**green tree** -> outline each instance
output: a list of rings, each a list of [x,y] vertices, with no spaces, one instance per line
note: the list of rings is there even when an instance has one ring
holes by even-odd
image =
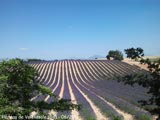
[[[31,59],[27,59],[27,62],[38,62],[45,61],[45,60],[33,58],[29,58]]]
[[[117,50],[111,50],[107,53],[109,54],[105,57],[110,60],[111,57],[115,59],[116,60],[121,60],[119,61],[123,60],[123,55],[121,51]]]
[[[139,47],[137,48],[132,48],[134,47],[123,50],[125,51],[125,54],[127,54],[127,58],[129,58],[134,59],[143,57],[144,55],[143,49]]]
[[[135,74],[127,75],[122,77],[118,77],[119,81],[123,81],[126,84],[132,85],[132,86],[137,83],[141,86],[142,86],[148,89],[148,92],[146,93],[150,94],[150,98],[147,100],[143,100],[139,101],[142,105],[143,106],[152,106],[147,110],[149,111],[153,114],[159,115],[158,116],[157,120],[160,120],[160,60],[157,62],[152,62],[148,59],[141,59],[141,64],[146,64],[148,67],[149,72],[138,74],[139,73]]]
[[[20,59],[13,59],[6,61],[2,61],[0,64],[0,119],[5,119],[1,117],[4,115],[11,116],[23,116],[23,119],[28,119],[24,116],[30,115],[30,113],[34,111],[41,115],[41,114],[45,114],[43,109],[47,110],[51,110],[52,109],[58,111],[62,111],[75,109],[79,109],[79,105],[73,104],[72,104],[70,100],[66,100],[62,99],[58,100],[56,96],[52,93],[50,89],[38,83],[37,78],[39,77],[37,71],[22,60]],[[55,98],[53,102],[49,103],[42,101],[44,100],[36,102],[30,100],[36,95],[40,95],[38,94],[54,96]]]

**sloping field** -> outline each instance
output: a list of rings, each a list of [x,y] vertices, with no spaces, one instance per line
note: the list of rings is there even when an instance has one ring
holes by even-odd
[[[118,116],[125,120],[142,120],[143,116],[150,115],[145,111],[139,108],[138,105],[137,100],[139,100],[147,98],[147,94],[145,94],[145,89],[139,86],[131,87],[123,84],[111,79],[116,75],[124,75],[129,73],[142,72],[140,68],[130,65],[126,63],[117,61],[99,60],[60,60],[62,61],[39,62],[30,64],[37,69],[40,74],[41,78],[39,81],[46,86],[51,88],[53,93],[57,94],[60,98],[71,99],[73,103],[77,103],[82,105],[81,110],[79,111],[73,111],[66,113],[61,113],[53,112],[59,116],[66,115],[70,116],[72,120],[110,120],[117,116]],[[44,96],[40,95],[33,98],[32,100],[38,101],[39,100],[44,100],[48,102],[53,101],[53,98],[49,96]]]

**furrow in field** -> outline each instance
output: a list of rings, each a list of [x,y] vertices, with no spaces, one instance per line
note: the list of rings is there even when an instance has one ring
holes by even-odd
[[[77,66],[77,70],[79,70],[80,73],[85,76],[82,79],[85,84],[87,83],[87,85],[89,85],[90,87],[98,89],[98,86],[94,84],[98,82],[94,81],[92,83],[91,80],[88,81],[88,79],[91,79],[87,77],[87,74],[85,74],[86,71],[85,70],[78,69],[79,66],[78,65],[80,65],[78,64],[79,62],[76,63],[78,64]],[[112,91],[109,90],[107,90],[108,92],[112,93]],[[103,84],[103,86],[105,85]],[[100,89],[101,87],[99,87]],[[84,80],[83,79],[84,79]],[[85,82],[84,81],[85,81]],[[105,88],[105,87],[104,87]],[[105,90],[105,89],[104,89]]]
[[[87,61],[85,62],[84,63],[84,64],[89,72],[94,78],[94,80],[96,80],[100,79],[98,75],[97,74],[93,69],[88,63]],[[92,78],[92,80],[93,80],[93,79]]]
[[[97,61],[89,61],[90,65],[93,66],[93,67],[97,73],[98,73],[100,78],[103,79],[103,76],[108,74],[104,71],[104,70],[100,65],[95,62]]]
[[[95,66],[91,64],[93,62],[91,61],[87,61],[86,63],[91,70],[92,73],[95,74],[95,75],[97,79],[95,80],[100,80],[102,75],[100,74],[103,74],[96,70],[98,69],[95,69]],[[90,62],[91,62],[91,63],[90,64]]]
[[[136,72],[142,72],[142,69],[139,67],[135,65],[131,65],[125,62],[123,62],[121,63],[123,67],[124,67],[132,72],[138,73]]]
[[[130,69],[122,64],[124,64],[124,63],[120,61],[115,61],[111,63],[114,65],[115,65],[125,73],[123,74],[127,74],[135,72],[133,69],[133,66],[132,69]]]
[[[48,71],[48,70],[50,63],[46,63],[46,68],[45,66],[44,73],[43,74],[40,82],[41,82],[42,85],[46,79]]]
[[[91,75],[89,70],[87,69],[85,64],[83,64],[87,61],[84,61],[80,62],[82,61],[79,62],[82,68],[85,72],[85,75],[86,73],[88,78],[90,78],[87,80],[94,81],[95,79],[96,78],[92,75]]]
[[[43,67],[44,63],[38,64],[37,62],[37,66],[34,68],[40,73],[41,72],[44,66]]]
[[[124,73],[120,70],[116,67],[118,66],[114,66],[109,62],[111,61],[103,62],[102,60],[101,65],[103,66],[107,69],[113,72],[113,74],[112,72],[113,76],[118,75],[123,75]],[[112,77],[112,76],[111,75],[111,77]]]
[[[74,94],[75,94],[73,90],[72,89],[71,85],[69,81],[69,73],[68,69],[69,71],[68,64],[68,60],[65,64],[66,75],[66,79],[69,91],[70,95],[71,101],[73,104],[78,104]],[[82,119],[78,111],[76,110],[72,110],[71,113],[71,119],[74,120],[82,120]]]
[[[40,64],[29,64],[31,67],[35,68]]]
[[[122,90],[119,90],[116,94],[116,88],[117,88],[112,82],[112,85],[108,84],[110,85],[107,85],[107,83],[105,84],[106,83],[102,83],[104,87],[98,85],[101,84],[97,82],[96,84],[95,82],[95,86],[97,86],[97,89],[96,90],[91,88],[91,92],[92,91],[97,94],[99,95],[108,101],[109,101],[113,102],[116,107],[121,109],[122,110],[129,112],[131,114],[136,115],[141,114],[145,114],[146,112],[133,104],[132,104],[130,100],[128,102],[128,100],[126,101],[124,94],[126,92],[130,93],[131,95],[132,94],[132,90],[131,92],[129,92],[129,88],[125,89],[128,90],[123,93]],[[130,96],[134,102],[134,99],[135,101],[136,96],[135,94],[135,99],[132,95]],[[106,88],[105,85],[106,85],[109,87],[110,88]],[[110,87],[108,86],[112,86],[113,87]],[[126,87],[125,85],[124,87]],[[114,83],[114,80],[113,81]],[[118,86],[119,88],[119,85]],[[111,91],[108,91],[109,90]]]
[[[69,61],[64,61],[64,70],[63,68],[64,74],[64,78],[63,76],[64,80],[64,87],[63,98],[66,99],[71,99],[70,92],[69,91],[69,87],[67,81],[68,77],[67,79],[67,62]]]
[[[69,82],[71,86],[71,88],[74,94],[78,104],[81,105],[82,105],[80,110],[79,113],[84,120],[90,119],[94,119],[96,117],[94,113],[93,109],[90,104],[86,99],[80,92],[73,82],[74,81],[76,80],[75,75],[73,71],[73,70],[72,66],[73,67],[70,62],[72,61],[68,61],[68,68],[69,72],[68,76],[69,78]]]
[[[30,65],[35,69],[36,69],[39,74],[41,69],[39,68],[42,68],[42,64],[34,64],[34,66]]]
[[[86,80],[86,82],[91,83],[92,81],[91,79],[90,81],[91,77],[89,77],[89,73],[85,70],[87,69],[84,69],[83,65],[79,62],[77,62],[78,66],[80,70],[80,71],[84,71],[82,74]]]
[[[91,62],[90,65],[92,65],[97,73],[98,73],[100,78],[103,79],[103,76],[107,75],[106,74],[104,70],[102,69],[104,68],[99,68],[101,67],[97,64],[96,63],[95,61]]]
[[[79,82],[81,85],[82,86],[96,96],[97,96],[106,103],[114,109],[120,114],[124,117],[125,120],[129,120],[133,119],[132,116],[127,113],[125,113],[122,111],[118,109],[112,104],[104,99],[103,97],[99,96],[99,94],[96,94],[88,89],[89,88],[91,87],[89,86],[85,87],[84,84],[82,84]]]
[[[81,85],[83,87],[82,90],[84,88],[89,92],[93,94],[95,96],[96,96],[104,102],[111,107],[116,111],[123,116],[125,120],[133,120],[133,117],[129,114],[124,112],[117,108],[116,107],[116,106],[111,103],[107,101],[102,97],[98,94],[95,94],[92,90],[88,89],[91,87],[89,86],[85,87],[83,82],[83,85],[80,81],[80,79],[76,79],[79,85]],[[80,76],[81,75],[79,74],[76,76]],[[73,65],[73,64],[72,63],[72,65]],[[80,78],[81,78],[82,77],[80,77]]]
[[[108,78],[109,79],[115,79],[113,78],[117,75],[122,75],[123,73],[120,69],[119,71],[116,65],[115,67],[113,66],[108,62],[102,62],[104,61],[100,62],[102,61],[96,63],[100,64],[101,67],[103,67],[105,72],[108,73],[109,71],[109,73],[106,79]]]
[[[86,84],[85,79],[83,80],[82,76],[81,76],[80,72],[84,72],[83,71],[79,71],[77,67],[76,62],[74,62],[73,66],[75,66],[75,69],[77,72],[78,73],[77,76],[78,79],[75,80],[75,82],[79,87],[82,91],[84,91],[85,94],[87,91],[87,96],[88,94],[90,98],[91,97],[92,100],[97,104],[99,108],[101,108],[103,114],[106,115],[107,111],[109,111],[109,115],[111,113],[115,115],[116,116],[118,115],[119,116],[121,115],[117,112],[115,111],[117,110],[113,109],[112,108],[110,105],[106,104],[106,102],[100,98],[98,98],[100,97],[92,93],[90,93],[90,86],[92,89],[96,89],[95,87],[90,84]],[[109,117],[111,117],[110,115]]]
[[[53,78],[55,68],[55,64],[57,63],[53,62],[55,63],[52,63],[50,74],[50,75],[49,79],[48,79],[46,84],[44,84],[48,87],[51,82]]]
[[[90,104],[95,114],[97,119],[102,120],[107,120],[105,116],[101,113],[100,109],[96,106],[92,100],[88,98],[88,96],[83,92],[82,91],[76,84],[74,80],[72,80],[74,85],[75,85],[75,86],[79,91],[85,98]],[[77,73],[76,75],[75,69],[73,66],[73,72],[75,75],[76,80],[78,80]],[[71,62],[72,67],[73,65],[73,63]]]
[[[35,64],[31,64],[31,66],[35,68],[36,70],[40,70],[39,69],[42,63],[41,64],[37,63]]]
[[[85,62],[82,62],[82,68],[85,70],[89,77],[91,81],[93,81],[97,79],[92,73],[88,67]]]
[[[144,89],[141,88],[137,86],[133,87],[124,85],[123,83],[119,83],[115,80],[101,80],[101,82],[96,82],[92,85],[95,85],[97,90],[96,92],[101,95],[102,94],[104,96],[108,96],[108,94],[109,94],[119,99],[121,99],[125,100],[125,101],[135,105],[137,105],[137,101],[142,99],[146,99],[145,95],[143,94],[145,93]]]
[[[96,81],[93,81],[92,83],[91,80],[87,81],[89,80],[87,79],[91,79],[86,76],[88,75],[84,73],[86,73],[86,71],[82,69],[80,69],[81,67],[79,63],[80,62],[75,62],[78,64],[75,64],[76,69],[78,73],[81,77],[80,77],[82,82],[84,82],[81,84],[85,84],[89,86],[90,87],[94,88],[95,89],[100,89],[96,87],[98,86],[96,85],[95,86],[95,83],[96,82],[96,83],[97,84],[98,80],[97,82]],[[104,84],[103,83],[103,85],[104,85]],[[100,86],[100,88],[101,88],[101,87]]]
[[[107,63],[108,62],[99,61],[95,61],[95,62],[105,69],[107,73],[112,74],[114,74],[114,70],[112,69],[111,68]]]
[[[60,66],[59,66],[59,75],[58,75],[58,79],[57,79],[59,81],[59,84],[58,85],[54,92],[56,95],[58,95],[58,97],[60,98],[59,94],[60,95],[60,92],[63,91],[64,88],[62,88],[62,83],[63,83],[62,78],[63,76],[62,76],[62,70],[63,70],[62,68],[63,68],[63,65],[62,65],[63,64],[63,61],[59,61],[60,62]],[[62,95],[63,95],[63,92]],[[61,88],[62,88],[62,89]]]
[[[51,88],[52,92],[53,94],[59,84],[59,82],[58,78],[59,74],[57,74],[61,71],[57,72],[59,69],[59,64],[61,63],[57,62],[54,62],[54,67],[52,69],[52,73],[51,71],[52,75],[50,77],[50,81],[48,82],[48,86]],[[49,95],[45,97],[44,101],[47,101],[48,103],[53,102],[55,98],[52,96]],[[49,113],[49,115],[56,115],[56,117],[58,113],[56,111],[52,110],[50,110]]]
[[[101,76],[104,77],[109,78],[113,77],[114,74],[113,71],[111,72],[112,71],[105,66],[102,65],[104,64],[100,64],[103,62],[99,61],[94,61],[96,62],[94,63],[98,65],[100,70],[103,70],[105,74],[102,74],[105,76]],[[104,79],[105,78],[103,78],[103,79]]]
[[[88,85],[92,87],[92,88],[96,88],[93,86],[92,85],[93,81],[91,80],[90,79],[90,78],[87,77],[87,73],[86,75],[85,72],[82,70],[80,64],[79,66],[79,61],[73,61],[73,67],[75,67],[75,72],[76,70],[77,75],[80,75],[78,77],[80,78],[83,83]],[[89,79],[89,80],[88,80],[88,79]]]
[[[77,73],[84,84],[86,84],[91,87],[94,88],[95,88],[95,87],[88,83],[86,79],[85,78],[87,77],[83,77],[84,75],[84,74],[79,68],[78,63],[80,62],[73,61],[73,62],[75,66],[75,70],[76,68]]]
[[[83,69],[80,64],[80,62],[77,62],[77,65],[82,72],[83,70],[81,69]],[[87,81],[89,78],[90,77],[86,77],[86,74],[85,76],[83,72],[82,74]]]
[[[132,115],[128,114],[129,113],[124,112],[116,107],[116,106],[111,103],[107,101],[102,97],[98,95],[99,98],[109,105],[114,109],[120,114],[124,117],[124,120],[133,120],[133,119]],[[96,95],[95,93],[91,91],[91,93],[95,94]]]
[[[108,61],[108,65],[112,66],[110,67],[114,69],[114,71],[118,73],[119,71],[120,75],[122,75],[128,74],[128,71],[125,71],[123,67],[122,69],[121,66],[119,66],[120,61]]]
[[[59,91],[59,94],[57,93],[59,97],[58,100],[59,98],[59,100],[63,98],[64,99],[69,99],[71,98],[66,98],[67,95],[68,93],[69,95],[69,90],[67,94],[67,86],[68,88],[68,85],[64,83],[66,83],[65,76],[65,61],[62,61],[61,72],[61,87]],[[69,111],[59,111],[57,114],[57,116],[60,118],[63,114],[63,116],[67,116],[67,117],[71,115],[71,112]]]
[[[57,82],[56,78],[57,80],[58,72],[57,72],[59,69],[59,62],[56,62],[55,64],[53,76],[51,80],[51,81],[48,86],[52,89],[54,89],[55,86]]]
[[[41,84],[45,85],[46,87],[46,84],[51,74],[50,75],[52,64],[53,63],[48,63],[46,70],[46,73],[43,80],[44,80]]]
[[[102,80],[102,81],[97,84],[98,83],[95,83],[98,90],[99,87],[100,89],[106,91],[108,93],[113,94],[118,97],[120,97],[126,100],[131,100],[129,99],[133,97],[131,97],[132,95],[135,96],[136,89],[135,88],[134,92],[129,92],[133,90],[133,88],[132,90],[130,86],[129,88],[126,86],[120,84],[122,83],[118,83],[115,81],[106,80],[108,81],[104,80]],[[140,95],[136,95],[137,97],[135,98],[139,99],[138,98],[140,99],[142,97],[141,94]],[[109,86],[114,86],[114,88],[112,87]],[[129,96],[130,96],[130,97],[126,97]],[[100,61],[99,63],[101,63]],[[105,65],[104,66],[105,68]],[[131,94],[132,93],[134,94]]]
[[[55,93],[56,90],[57,89],[60,83],[60,75],[61,75],[61,62],[57,62],[58,68],[56,68],[58,70],[55,72],[54,80],[53,80],[53,83],[52,86],[50,86],[52,88],[52,93]],[[54,100],[54,97],[53,97],[49,95],[45,98],[45,101],[50,102]],[[54,84],[55,86],[53,87]],[[58,72],[57,71],[58,71]],[[57,73],[57,74],[56,74]],[[55,83],[55,84],[54,83]]]
[[[139,89],[140,91],[140,88],[136,89],[138,86],[136,86],[136,88],[134,86],[134,90],[132,87],[128,86],[124,86],[123,83],[117,83],[117,81],[107,80],[102,80],[102,81],[97,84],[98,83],[95,83],[97,88],[100,88],[102,91],[102,88],[105,92],[105,90],[110,93],[116,95],[114,96],[118,96],[128,101],[129,99],[129,101],[133,101],[134,105],[135,103],[135,101],[131,99],[133,99],[132,95],[133,96],[136,96],[137,100],[139,97],[139,100],[143,98],[144,98],[144,93],[145,93],[143,89],[142,88],[140,92]],[[117,64],[122,62],[117,62],[119,63],[114,63]],[[136,90],[137,92],[139,94],[136,94]],[[114,86],[115,87],[110,87],[110,86]],[[144,92],[141,92],[142,90]],[[99,63],[101,63],[100,61]]]
[[[35,68],[39,74],[38,78],[37,79],[38,82],[41,78],[42,74],[42,72],[41,72],[44,66],[44,63],[40,63],[42,64],[37,64],[37,66]]]
[[[82,77],[85,81],[86,83],[90,85],[94,88],[95,88],[97,87],[93,86],[93,83],[96,81],[94,80],[90,80],[92,79],[88,77],[89,72],[88,74],[85,68],[84,69],[82,68],[81,70],[81,64],[80,66],[79,62],[77,62],[77,67],[82,75],[84,77]],[[89,64],[92,64],[93,60],[92,62]],[[96,68],[97,67],[94,68],[95,70]],[[94,71],[97,72],[96,70]],[[101,70],[100,69],[100,71],[101,71]],[[87,74],[86,75],[86,73],[87,73]],[[90,74],[91,74],[91,73],[90,72]],[[93,74],[94,74],[94,73],[93,72]]]
[[[62,74],[61,77],[62,83],[59,95],[59,98],[62,98],[63,97],[64,89],[64,78],[65,80],[64,75],[64,61],[62,61],[62,66],[61,70]]]
[[[46,71],[46,67],[47,63],[43,63],[42,66],[42,67],[39,72],[40,72],[39,77],[39,79],[38,79],[40,83],[43,82],[43,77]]]
[[[138,67],[130,65],[127,65],[127,62],[126,64],[123,62],[119,62],[118,66],[125,71],[126,71],[127,74],[131,74],[136,73],[141,71]]]

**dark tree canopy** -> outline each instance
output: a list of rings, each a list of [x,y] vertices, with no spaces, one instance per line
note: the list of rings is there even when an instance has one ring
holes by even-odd
[[[31,58],[32,59],[27,59],[27,62],[39,62],[37,61],[41,62],[39,61],[45,61],[41,59]]]
[[[60,100],[53,94],[52,93],[50,89],[42,85],[37,81],[37,77],[39,77],[37,71],[32,67],[25,63],[23,60],[19,59],[13,59],[6,61],[2,61],[0,64],[0,119],[2,119],[1,117],[2,115],[15,116],[21,116],[25,117],[26,115],[30,115],[30,113],[34,111],[38,113],[39,114],[44,114],[44,109],[49,110],[54,109],[52,110],[60,111],[76,109],[79,109],[79,106],[71,103],[71,101],[62,99]],[[54,101],[50,103],[46,103],[45,101],[39,101],[37,102],[31,101],[31,98],[40,94],[53,96],[55,97]]]
[[[127,58],[135,59],[138,58],[145,56],[144,55],[143,49],[139,47],[137,48],[132,48],[134,47],[123,50],[125,51],[125,54],[127,54]]]
[[[111,57],[116,60],[121,60],[119,61],[123,60],[123,55],[121,51],[117,50],[111,50],[107,53],[109,54],[105,57],[110,60]]]

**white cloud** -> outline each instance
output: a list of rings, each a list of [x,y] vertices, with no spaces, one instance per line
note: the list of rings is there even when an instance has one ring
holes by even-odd
[[[19,50],[24,51],[26,51],[30,49],[28,48],[19,48]]]

